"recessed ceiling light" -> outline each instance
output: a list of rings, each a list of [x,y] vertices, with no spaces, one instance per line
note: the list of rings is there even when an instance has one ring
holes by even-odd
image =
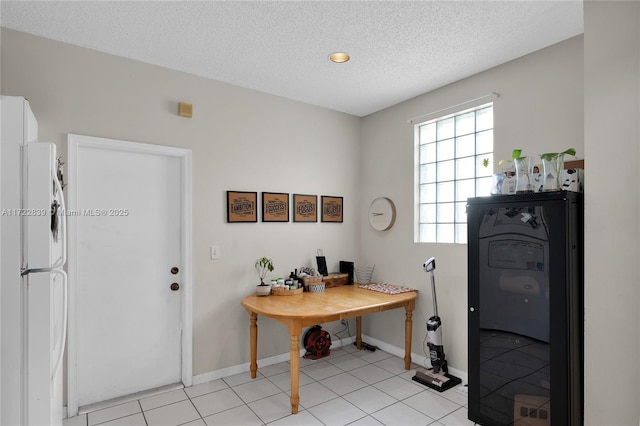
[[[335,52],[330,55],[329,58],[332,62],[337,63],[343,63],[349,61],[350,57],[347,53],[343,52]]]

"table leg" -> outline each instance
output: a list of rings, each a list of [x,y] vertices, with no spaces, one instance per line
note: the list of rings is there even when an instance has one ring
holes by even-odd
[[[405,306],[406,315],[405,322],[405,355],[404,359],[405,365],[405,369],[408,370],[410,369],[411,361],[411,354],[412,332],[412,314],[416,302],[412,301]]]
[[[257,336],[258,332],[257,325],[257,314],[253,312],[250,312],[250,358],[251,356],[250,366],[251,378],[256,378],[257,374]]]
[[[357,315],[356,320],[356,346],[359,351],[361,349],[362,339],[362,317]]]
[[[291,404],[291,414],[298,414],[298,407],[300,398],[299,393],[299,368],[300,362],[299,339],[302,327],[298,324],[289,324],[290,342],[290,369],[291,391],[291,396],[290,400]]]

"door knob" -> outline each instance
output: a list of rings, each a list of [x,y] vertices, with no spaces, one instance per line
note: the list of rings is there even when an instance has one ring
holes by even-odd
[[[178,283],[175,282],[170,285],[170,289],[173,291],[175,291],[179,290],[180,286]]]
[[[171,274],[175,275],[179,272],[179,268],[174,266],[175,267],[172,267],[170,271],[171,273]]]

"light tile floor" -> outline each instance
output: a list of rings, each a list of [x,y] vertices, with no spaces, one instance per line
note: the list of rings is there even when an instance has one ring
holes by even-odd
[[[374,352],[357,350],[353,345],[333,349],[329,357],[314,361],[301,358],[300,377],[300,399],[299,414],[290,414],[289,362],[285,362],[260,368],[256,379],[251,380],[249,372],[227,377],[191,387],[167,392],[95,411],[65,420],[63,426],[124,425],[128,426],[183,425],[290,425],[295,426],[316,425],[389,426],[432,425],[436,426],[459,425],[474,425],[467,418],[467,399],[462,389],[456,388],[440,393],[410,380],[416,372],[404,370],[404,361],[400,358],[380,350]]]

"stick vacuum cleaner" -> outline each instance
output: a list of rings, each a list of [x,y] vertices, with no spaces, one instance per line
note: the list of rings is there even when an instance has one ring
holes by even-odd
[[[431,277],[431,281],[434,315],[428,319],[426,323],[427,329],[427,343],[429,350],[429,355],[432,368],[428,369],[421,368],[417,368],[413,380],[440,392],[447,390],[461,383],[461,379],[448,374],[448,368],[442,341],[442,323],[438,313],[435,283],[434,272],[436,266],[434,257],[432,257],[424,263],[423,268],[425,272],[429,272]]]

